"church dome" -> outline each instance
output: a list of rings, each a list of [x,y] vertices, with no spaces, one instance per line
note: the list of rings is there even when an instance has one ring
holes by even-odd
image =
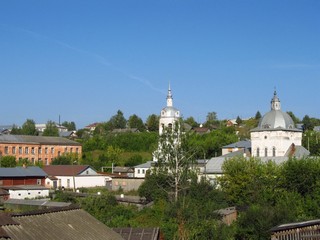
[[[263,116],[259,123],[258,128],[263,129],[274,129],[278,128],[289,129],[293,129],[294,127],[294,123],[291,117],[287,113],[283,112],[280,110],[271,110]]]
[[[280,101],[277,95],[276,90],[273,97],[271,101],[271,111],[270,111],[263,116],[260,121],[256,130],[275,130],[279,129],[288,130],[296,130],[294,122],[290,116],[290,115],[285,112],[282,112],[281,109]]]

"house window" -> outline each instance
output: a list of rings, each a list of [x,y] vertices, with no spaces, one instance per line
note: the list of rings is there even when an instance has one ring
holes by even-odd
[[[73,148],[70,148],[70,152],[72,153],[73,152]]]
[[[12,147],[12,154],[16,154],[16,147]]]
[[[25,154],[29,154],[29,148],[27,147],[25,147]]]
[[[76,153],[80,152],[79,151],[78,147],[77,149],[76,147]]]
[[[258,147],[257,150],[256,156],[259,157],[260,155],[260,149]]]
[[[67,179],[67,188],[70,188],[70,179]]]
[[[65,147],[64,151],[66,154],[67,150],[67,147]]]
[[[145,174],[145,169],[142,169],[142,174]]]
[[[88,169],[86,172],[87,176],[89,173]]]
[[[41,179],[37,179],[37,185],[41,185],[42,182]]]
[[[4,152],[6,153],[4,154],[8,154],[8,146],[5,146]]]
[[[46,146],[45,150],[45,154],[48,154],[48,148]]]
[[[31,154],[35,155],[33,154],[35,154],[35,150],[33,146],[31,149]]]
[[[31,158],[31,160],[33,164],[34,166],[35,164],[35,158]]]
[[[273,147],[273,157],[277,156],[276,155],[276,149],[277,148]]]
[[[61,154],[60,150],[59,152],[58,150],[58,156],[62,155]]]
[[[19,147],[19,154],[22,154],[22,147]]]
[[[268,150],[269,149],[265,148],[265,157],[269,156],[268,155]]]
[[[48,162],[48,158],[45,158],[45,165],[49,165]]]
[[[140,174],[140,169],[137,170],[138,174]]]
[[[52,147],[51,150],[51,154],[54,154],[54,147]]]
[[[42,150],[41,147],[39,147],[38,152],[38,154],[42,154]]]

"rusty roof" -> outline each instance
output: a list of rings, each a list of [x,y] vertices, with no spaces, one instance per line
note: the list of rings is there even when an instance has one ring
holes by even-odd
[[[81,146],[81,144],[75,141],[70,140],[62,137],[39,136],[21,135],[0,135],[0,143],[20,143],[27,144],[25,143],[32,144],[38,144],[57,145],[65,145],[70,146],[68,145],[77,146]]]
[[[80,174],[90,167],[89,165],[45,165],[47,166],[43,166],[43,170],[50,176],[75,176]]]

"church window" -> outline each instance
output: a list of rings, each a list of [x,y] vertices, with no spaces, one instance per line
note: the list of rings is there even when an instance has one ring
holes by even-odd
[[[267,139],[267,136],[265,136],[264,139]]]
[[[169,123],[168,126],[170,128],[172,128],[172,123]]]
[[[277,156],[276,155],[276,149],[277,148],[273,147],[273,157]]]
[[[258,158],[260,155],[260,150],[261,149],[257,148],[257,154],[256,154]]]
[[[265,157],[269,156],[268,155],[268,150],[269,149],[265,148]]]

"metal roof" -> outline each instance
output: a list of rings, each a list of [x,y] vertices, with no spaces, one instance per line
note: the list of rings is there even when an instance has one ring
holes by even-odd
[[[275,232],[279,231],[288,230],[296,228],[300,228],[315,225],[319,225],[320,223],[320,219],[316,219],[314,220],[313,220],[301,222],[290,223],[279,225],[275,227],[270,230],[271,232]]]
[[[92,168],[88,165],[45,165],[47,166],[43,166],[43,171],[47,173],[47,175],[52,176],[75,176],[80,174],[89,168]]]
[[[26,144],[24,143],[34,144],[38,144],[57,145],[66,145],[81,146],[81,144],[77,142],[61,137],[56,137],[40,136],[20,135],[0,135],[0,143],[21,143]]]
[[[126,240],[156,240],[160,239],[160,230],[157,226],[156,228],[114,228],[113,230],[118,233]]]
[[[0,168],[0,177],[45,177],[48,175],[39,167],[29,166],[31,167],[24,167],[6,168]]]
[[[43,200],[39,199],[40,200],[21,199],[9,199],[5,201],[4,204],[17,205],[23,205],[36,206],[53,207],[66,207],[71,205],[71,203],[63,202],[56,202],[47,200]]]
[[[223,148],[247,148],[245,149],[251,148],[251,141],[249,140],[242,140],[244,141],[239,141],[235,143],[230,144],[222,147]]]
[[[152,163],[155,163],[152,161],[147,161],[147,162],[136,166],[133,168],[151,168],[152,167]]]
[[[104,224],[96,219],[88,213],[81,209],[77,209],[69,207],[67,208],[60,208],[40,210],[27,213],[17,214],[6,215],[0,214],[0,220],[4,216],[8,216],[1,223],[0,228],[4,234],[10,237],[10,239],[21,240],[34,240],[43,239],[58,240],[62,239],[75,240],[123,240],[122,237]],[[18,224],[19,225],[13,225],[11,221]],[[6,236],[0,235],[0,238]]]

